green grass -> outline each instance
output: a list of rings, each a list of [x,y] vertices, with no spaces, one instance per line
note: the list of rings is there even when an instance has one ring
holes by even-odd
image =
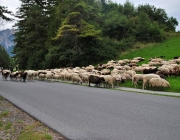
[[[4,117],[7,117],[8,116],[10,112],[8,111],[4,111],[0,113],[0,119]]]
[[[13,123],[9,122],[5,125],[4,129],[7,130],[11,128],[12,124]]]
[[[130,50],[129,49],[127,53],[121,55],[120,58],[121,59],[131,59],[135,57],[141,57],[145,58],[146,61],[144,62],[148,62],[148,59],[152,57],[165,56],[165,59],[170,60],[168,59],[173,59],[174,56],[180,56],[180,35],[176,36],[170,38],[162,43],[159,43],[152,46],[143,47],[139,49],[134,49]]]
[[[38,132],[28,131],[30,132],[25,132],[21,133],[19,137],[18,136],[18,140],[52,140],[52,136],[48,134],[42,134]]]
[[[174,56],[180,56],[180,34],[176,34],[178,35],[171,37],[165,41],[161,43],[158,43],[154,45],[150,45],[146,44],[147,46],[140,44],[142,45],[137,44],[139,45],[136,44],[134,48],[136,49],[129,50],[121,55],[119,59],[119,60],[126,59],[132,59],[135,57],[141,57],[145,58],[145,61],[141,62],[139,65],[143,64],[143,63],[147,64],[149,59],[152,57],[154,57],[165,56],[164,60],[169,60],[174,58]],[[180,92],[180,76],[178,77],[172,76],[169,78],[167,78],[167,80],[170,84],[170,88],[161,89],[162,91],[173,92]],[[134,87],[131,82],[127,82],[123,84],[120,86],[129,87]],[[142,90],[142,85],[141,83],[139,87],[136,88],[141,88]],[[137,47],[140,46],[142,47]],[[158,90],[160,89],[155,89]]]

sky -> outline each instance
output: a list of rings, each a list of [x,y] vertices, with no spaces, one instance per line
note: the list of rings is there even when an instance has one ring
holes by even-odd
[[[167,14],[168,18],[169,17],[173,16],[172,17],[176,18],[179,24],[179,26],[176,27],[176,31],[180,31],[180,3],[179,0],[173,0],[169,1],[161,0],[128,0],[133,4],[134,4],[135,7],[139,6],[137,5],[142,5],[147,4],[155,6],[157,8],[159,8],[164,9]],[[3,6],[7,7],[7,8],[9,11],[13,11],[15,14],[16,8],[20,6],[20,1],[18,0],[0,0],[0,5]],[[12,25],[15,23],[13,22],[5,24],[0,23],[0,30],[10,28],[12,28]],[[123,4],[127,1],[125,0],[111,0],[117,3]]]

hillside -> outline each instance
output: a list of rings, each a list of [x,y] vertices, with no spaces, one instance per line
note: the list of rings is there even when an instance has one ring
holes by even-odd
[[[176,56],[180,56],[180,34],[176,34],[176,36],[172,36],[164,42],[155,44],[139,44],[139,43],[134,46],[134,49],[132,49],[122,53],[119,59],[131,59],[135,57],[141,57],[145,58],[145,61],[142,61],[139,65],[147,63],[150,58],[155,57],[166,56],[162,59],[167,60],[169,60],[174,58]],[[170,88],[163,89],[163,91],[172,92],[180,92],[180,76],[169,76],[171,77],[167,77],[167,80],[170,84]],[[131,84],[133,83],[129,81],[124,84],[121,84],[121,86],[126,87],[130,87],[134,88],[135,87]],[[142,88],[142,87],[141,83],[137,88]],[[150,90],[154,90],[156,89],[152,89]]]
[[[137,43],[134,47],[134,49],[129,50],[125,52],[124,52],[120,55],[120,59],[126,59],[124,58],[131,59],[135,57],[141,57],[145,58],[145,63],[147,62],[149,58],[154,57],[165,56],[165,59],[173,59],[175,55],[176,56],[180,56],[180,34],[178,33],[174,36],[172,36],[168,39],[161,43],[151,44],[153,43],[145,44],[139,44]]]

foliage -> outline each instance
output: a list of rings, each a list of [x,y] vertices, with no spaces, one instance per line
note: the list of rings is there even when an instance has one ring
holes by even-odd
[[[4,48],[5,47],[0,46],[0,67],[7,68],[9,68],[10,64],[10,59],[8,54]]]
[[[12,12],[7,9],[8,8],[0,5],[0,18],[2,18],[4,20],[8,21],[12,21],[13,19],[8,17],[6,14],[12,15]]]
[[[145,43],[152,42],[163,42],[166,38],[167,32],[175,32],[175,28],[178,24],[177,20],[173,17],[168,17],[164,9],[158,8],[147,4],[136,7],[128,0],[123,4],[118,4],[111,1],[106,2],[105,0],[85,0],[81,1],[69,0],[64,0],[60,1],[54,0],[21,0],[22,4],[15,15],[20,19],[16,25],[19,30],[15,35],[15,40],[16,44],[13,52],[15,55],[15,59],[21,69],[35,69],[52,68],[70,66],[85,66],[87,65],[101,62],[105,60],[117,58],[119,54],[133,46],[135,42],[140,41]]]
[[[17,16],[21,19],[21,20],[15,25],[19,27],[19,32],[15,33],[16,39],[15,37],[15,42],[17,42],[13,51],[16,55],[15,57],[20,68],[23,69],[40,69],[43,67],[45,55],[47,52],[47,50],[45,46],[45,43],[48,37],[47,32],[49,20],[50,17],[46,14],[45,8],[42,5],[42,3],[38,3],[41,1],[30,1],[32,2],[27,1],[23,1],[23,3],[21,7],[18,12],[19,12]]]

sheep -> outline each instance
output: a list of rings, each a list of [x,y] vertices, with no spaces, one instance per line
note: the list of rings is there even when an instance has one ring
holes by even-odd
[[[105,69],[101,70],[101,75],[107,75],[111,73],[109,69]]]
[[[34,76],[33,72],[35,71],[32,70],[28,70],[24,71],[27,72],[27,78],[29,81],[33,81],[34,80]]]
[[[46,73],[39,72],[38,77],[42,82],[43,79],[43,82],[46,76]]]
[[[90,83],[93,83],[97,85],[95,86],[100,86],[98,85],[102,82],[105,82],[105,79],[102,77],[101,77],[94,75],[90,75],[88,78],[89,87],[90,85],[91,87]]]
[[[19,72],[18,71],[10,73],[10,79],[13,80],[13,79],[17,80],[19,76]]]
[[[135,60],[144,61],[146,59],[141,57],[140,57],[136,57],[132,59]]]
[[[134,59],[129,62],[133,63],[137,63],[136,64],[141,60],[134,60]]]
[[[158,68],[148,68],[150,69],[145,69],[143,70],[143,74],[145,74],[156,73],[158,70]]]
[[[158,73],[162,74],[169,77],[170,71],[168,68],[163,67],[159,67],[158,70],[159,70]]]
[[[123,78],[124,76],[125,81],[129,80],[133,80],[132,79],[131,75],[127,73],[122,73],[124,74],[120,74]]]
[[[123,73],[125,74],[129,74],[131,77],[137,73],[133,70],[128,70]]]
[[[163,63],[157,62],[148,62],[149,66],[161,66],[162,64]]]
[[[146,86],[151,78],[160,78],[160,76],[156,74],[147,74],[143,76],[143,91],[146,87]]]
[[[132,78],[132,84],[134,84],[136,88],[137,85],[138,87],[138,82],[141,81],[143,81],[143,76],[146,74],[135,74]]]
[[[2,69],[2,74],[3,80],[7,80],[7,78],[10,74],[10,70],[4,69],[3,71]]]
[[[82,82],[86,84],[87,85],[88,84],[88,80],[89,74],[87,73],[81,73],[80,76],[82,80]]]
[[[137,73],[138,72],[143,73],[143,71],[145,68],[146,67],[139,66],[137,68],[136,66],[133,70]]]
[[[53,77],[54,73],[52,72],[48,72],[45,76],[46,79],[52,82]]]
[[[113,89],[114,87],[115,82],[116,83],[120,83],[119,82],[121,79],[122,78],[117,76],[116,78],[116,76],[108,75],[104,75],[103,78],[105,79],[104,86],[105,87],[106,86],[107,87],[106,83],[107,85],[108,83],[108,88],[110,84],[112,87]]]
[[[72,73],[68,72],[65,72],[64,77],[65,82],[66,81],[70,81],[72,78]]]
[[[145,67],[149,67],[149,64],[143,64],[140,66]]]
[[[72,77],[73,85],[75,81],[76,83],[77,85],[78,83],[82,85],[82,79],[77,75],[73,75]]]
[[[24,83],[27,77],[27,74],[29,73],[22,71],[19,72],[20,80],[20,82],[22,78],[23,80]]]
[[[129,65],[125,65],[123,66],[124,70],[132,70],[132,67],[128,66]]]
[[[149,86],[154,87],[162,87],[162,88],[166,87],[170,87],[170,83],[164,79],[160,78],[151,78],[149,81]]]
[[[126,63],[124,60],[118,60],[118,64],[123,65]],[[129,62],[129,61],[128,60],[128,62]]]
[[[61,77],[62,76],[58,73],[55,73],[53,76],[53,80],[54,78],[57,82]]]

